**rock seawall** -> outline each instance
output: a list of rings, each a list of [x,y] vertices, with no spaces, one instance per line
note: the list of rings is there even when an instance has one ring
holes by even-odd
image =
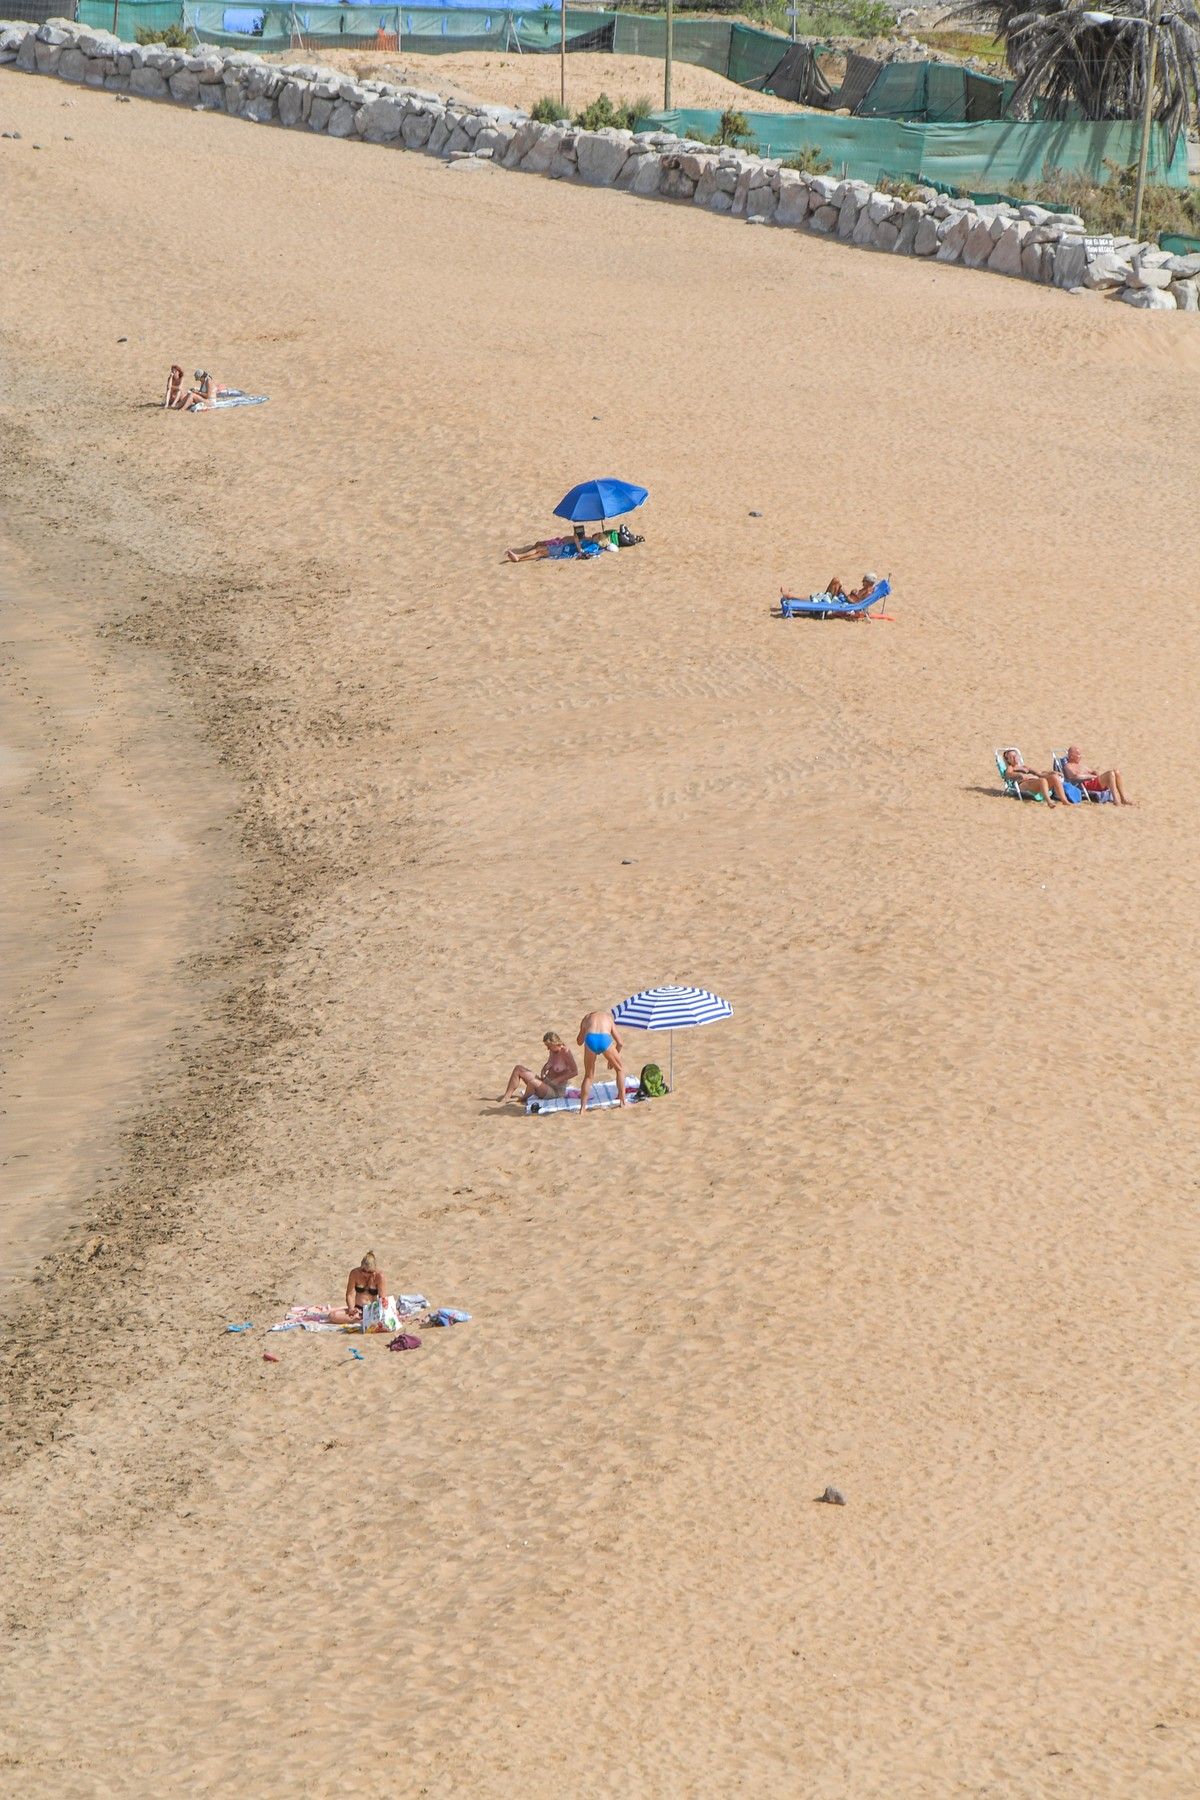
[[[879,252],[924,257],[1067,289],[1094,288],[1142,309],[1200,312],[1200,256],[1181,257],[1119,236],[1101,248],[1086,238],[1082,220],[1032,205],[980,206],[923,189],[907,200],[879,191],[868,183],[781,167],[777,161],[687,142],[664,132],[585,131],[568,124],[541,124],[510,108],[465,105],[390,82],[354,79],[312,63],[273,65],[250,53],[201,47],[194,51],[124,43],[111,35],[61,19],[42,24],[0,21],[0,64],[106,91],[226,113],[249,121],[433,154],[444,159],[487,159],[511,169],[698,205],[751,223],[809,230]]]

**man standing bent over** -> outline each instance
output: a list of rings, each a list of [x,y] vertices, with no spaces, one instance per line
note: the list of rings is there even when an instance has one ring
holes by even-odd
[[[586,1110],[589,1094],[594,1084],[594,1074],[597,1057],[603,1055],[609,1067],[615,1074],[619,1106],[626,1106],[624,1074],[620,1053],[622,1045],[611,1010],[598,1010],[587,1013],[581,1023],[576,1043],[584,1049],[584,1071],[581,1087],[580,1114]]]

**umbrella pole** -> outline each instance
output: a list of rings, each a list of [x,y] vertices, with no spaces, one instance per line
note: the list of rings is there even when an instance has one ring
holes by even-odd
[[[669,1085],[674,1091],[673,1068],[673,1030],[669,1034]]]

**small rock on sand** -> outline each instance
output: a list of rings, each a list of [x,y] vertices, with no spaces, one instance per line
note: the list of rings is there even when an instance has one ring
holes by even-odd
[[[839,1489],[831,1485],[826,1487],[822,1495],[817,1497],[820,1502],[842,1506],[846,1504],[845,1497]]]

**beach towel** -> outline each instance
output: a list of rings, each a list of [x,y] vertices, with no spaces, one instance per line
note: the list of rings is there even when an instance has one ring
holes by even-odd
[[[297,1305],[290,1308],[284,1320],[272,1325],[268,1329],[273,1332],[295,1330],[335,1333],[362,1333],[362,1324],[330,1323],[329,1314],[340,1309],[334,1302],[322,1305]],[[427,1297],[417,1294],[388,1297],[382,1311],[382,1322],[373,1328],[377,1330],[397,1330],[401,1320],[425,1311],[429,1305]]]
[[[579,1112],[580,1087],[569,1087],[564,1095],[545,1100],[532,1096],[525,1102],[526,1113]],[[588,1110],[617,1106],[618,1102],[615,1080],[595,1083],[589,1096]],[[627,1102],[632,1103],[638,1098],[639,1086],[637,1079],[627,1075],[625,1079]]]
[[[236,389],[223,387],[218,389],[217,396],[214,400],[198,402],[196,406],[187,410],[194,412],[198,412],[244,406],[254,406],[266,403],[270,397],[263,395],[251,395]]]

